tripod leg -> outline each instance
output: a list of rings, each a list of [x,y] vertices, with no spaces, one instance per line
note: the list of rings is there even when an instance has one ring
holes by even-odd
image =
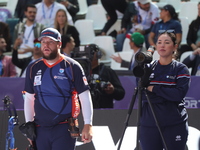
[[[126,129],[127,128],[131,113],[132,113],[133,107],[136,99],[137,93],[138,91],[136,87],[134,90],[134,93],[130,104],[129,107],[125,122],[124,124],[125,124],[122,134],[119,144],[117,150],[121,150],[120,149],[123,139]]]
[[[164,138],[159,124],[154,111],[152,104],[147,94],[146,89],[144,90],[145,94],[145,95],[149,104],[151,111],[153,115],[155,121],[158,129],[163,142],[165,149],[166,150],[168,150],[166,143]]]
[[[142,103],[142,83],[141,79],[139,79],[138,84],[138,107],[137,122],[137,135],[136,142],[136,146],[134,150],[139,150],[140,143],[139,142],[139,138],[140,132],[139,134],[140,130],[140,119],[141,115]]]

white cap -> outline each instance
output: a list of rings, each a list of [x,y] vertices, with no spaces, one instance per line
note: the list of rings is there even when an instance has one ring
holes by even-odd
[[[142,4],[146,4],[152,2],[151,0],[136,0]]]

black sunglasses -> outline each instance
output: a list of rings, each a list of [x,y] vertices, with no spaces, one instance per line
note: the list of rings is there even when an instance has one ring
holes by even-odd
[[[159,34],[167,33],[171,33],[175,34],[175,31],[171,29],[169,30],[159,30],[159,32],[158,30]]]

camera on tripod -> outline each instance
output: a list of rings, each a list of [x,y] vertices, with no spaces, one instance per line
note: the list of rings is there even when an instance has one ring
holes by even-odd
[[[144,76],[145,72],[145,68],[147,67],[146,64],[150,63],[153,59],[153,52],[155,51],[155,47],[152,46],[151,45],[147,51],[139,51],[135,56],[135,62],[137,62],[137,65],[133,68],[133,72],[134,76],[139,77],[140,77]]]

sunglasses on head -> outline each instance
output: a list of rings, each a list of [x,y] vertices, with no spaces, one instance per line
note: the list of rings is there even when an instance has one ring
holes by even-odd
[[[36,43],[35,42],[34,47],[40,48],[41,47],[41,43]]]
[[[171,29],[169,30],[159,30],[159,32],[158,30],[159,34],[167,33],[171,33],[175,34],[175,31]]]

